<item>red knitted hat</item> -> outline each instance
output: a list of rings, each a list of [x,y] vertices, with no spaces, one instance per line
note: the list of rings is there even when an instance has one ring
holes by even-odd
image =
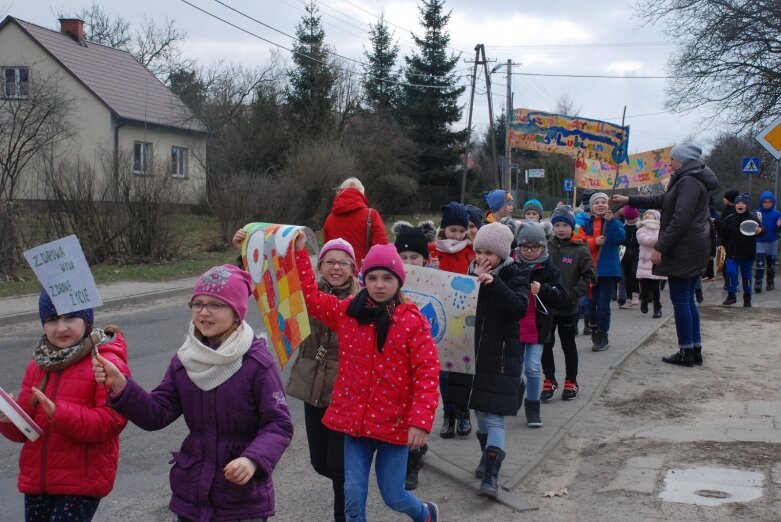
[[[208,295],[219,299],[229,304],[241,322],[244,320],[247,311],[248,299],[252,292],[252,279],[249,273],[232,265],[227,264],[213,267],[200,276],[195,286],[192,298],[201,295]]]
[[[366,274],[372,271],[380,269],[386,270],[394,274],[399,280],[401,285],[403,286],[406,276],[403,263],[396,249],[395,245],[391,244],[372,246],[362,262],[361,275],[365,278]]]

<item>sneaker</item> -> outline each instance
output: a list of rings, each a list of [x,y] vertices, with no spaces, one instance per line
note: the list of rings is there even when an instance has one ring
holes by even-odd
[[[592,328],[587,324],[585,324],[583,330],[583,335],[588,335],[588,336],[592,335]]]
[[[564,389],[562,395],[562,400],[573,400],[578,397],[579,391],[579,386],[576,381],[567,379],[565,380]]]
[[[540,395],[540,400],[545,402],[553,398],[554,393],[558,388],[557,382],[553,379],[545,379],[543,385],[543,389]]]
[[[594,343],[593,341],[592,351],[599,352],[607,350],[609,346],[608,336],[607,332],[603,332],[599,330],[597,330],[594,337]]]
[[[430,502],[424,502],[428,510],[428,518],[425,520],[428,522],[437,522],[439,519],[439,512],[437,504]]]
[[[737,302],[736,295],[733,293],[729,293],[727,297],[723,302],[722,304],[725,305],[732,305],[736,303]]]

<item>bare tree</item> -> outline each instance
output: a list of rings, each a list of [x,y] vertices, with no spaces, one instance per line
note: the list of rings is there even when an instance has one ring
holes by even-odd
[[[575,109],[575,105],[574,101],[568,94],[564,93],[556,100],[556,104],[554,112],[558,114],[569,116],[579,116],[580,108]]]
[[[667,65],[674,78],[669,81],[667,89],[667,108],[678,113],[702,107],[711,108],[715,118],[727,121],[739,131],[751,129],[781,114],[781,15],[781,0],[640,0],[636,8],[645,23],[661,23],[667,33],[675,40],[677,48]]]
[[[53,158],[64,150],[58,146],[73,136],[77,130],[70,124],[74,100],[60,91],[56,74],[46,77],[32,74],[25,84],[20,84],[16,92],[10,97],[7,92],[0,100],[0,275],[8,276],[13,274],[15,266],[14,250],[16,243],[16,230],[14,206],[23,174],[33,161],[47,155]]]

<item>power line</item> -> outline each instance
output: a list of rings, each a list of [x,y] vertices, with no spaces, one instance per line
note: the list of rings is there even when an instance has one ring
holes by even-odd
[[[667,46],[676,45],[671,41],[658,41],[656,42],[629,42],[595,43],[569,44],[538,44],[504,45],[506,46],[498,45],[494,46],[486,45],[486,48],[503,50],[520,49],[561,49],[584,48],[601,48],[624,47],[644,47]]]
[[[574,78],[584,78],[607,79],[674,79],[695,78],[699,77],[694,75],[686,76],[661,76],[645,75],[629,76],[607,75],[574,74],[537,73],[518,72],[517,75],[536,77],[551,77]]]

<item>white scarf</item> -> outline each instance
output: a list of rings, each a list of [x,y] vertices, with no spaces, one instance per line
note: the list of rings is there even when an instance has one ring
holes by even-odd
[[[187,339],[178,351],[178,356],[186,370],[189,377],[200,390],[207,391],[213,389],[226,381],[241,368],[243,355],[247,353],[254,339],[254,333],[250,325],[244,322],[216,349],[211,348],[200,341],[195,334],[195,326],[191,321]]]
[[[640,226],[655,230],[659,230],[660,228],[660,222],[656,220],[650,219],[646,220],[640,221]]]
[[[463,240],[437,239],[435,242],[436,249],[441,252],[452,254],[458,253],[463,250],[469,245],[469,241],[465,239]]]

